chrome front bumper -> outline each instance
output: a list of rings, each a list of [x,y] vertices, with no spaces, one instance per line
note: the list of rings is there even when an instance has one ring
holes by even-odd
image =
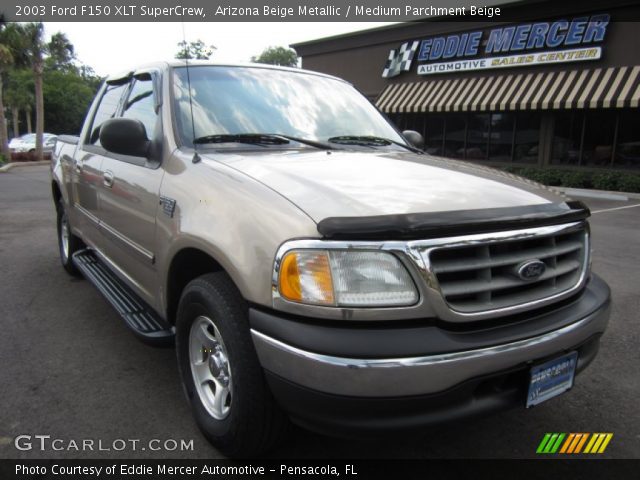
[[[401,358],[347,358],[316,353],[298,348],[266,335],[255,329],[251,330],[254,343],[261,364],[268,371],[292,383],[320,392],[344,396],[365,397],[398,397],[430,394],[442,392],[470,379],[530,363],[571,350],[593,337],[602,334],[605,330],[609,319],[610,307],[607,288],[606,300],[589,314],[570,324],[543,334],[520,340],[479,349],[432,355]]]

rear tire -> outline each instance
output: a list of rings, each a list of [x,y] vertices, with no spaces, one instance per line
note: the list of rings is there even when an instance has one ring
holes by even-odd
[[[67,214],[62,199],[59,199],[57,206],[57,231],[60,260],[65,270],[70,274],[77,277],[82,276],[76,268],[72,260],[72,255],[76,252],[84,248],[82,241],[71,232]]]
[[[288,419],[276,403],[268,387],[254,348],[249,328],[247,304],[228,276],[223,271],[204,275],[190,282],[184,290],[178,307],[176,326],[176,349],[179,368],[186,395],[191,405],[196,423],[207,439],[224,454],[232,458],[246,458],[260,455],[272,448],[283,438],[288,426]]]

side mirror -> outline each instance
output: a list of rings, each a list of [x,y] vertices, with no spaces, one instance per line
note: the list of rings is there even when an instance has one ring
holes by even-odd
[[[419,133],[415,131],[411,130],[406,130],[402,132],[405,139],[414,147],[423,151],[424,147],[424,140],[423,136]]]
[[[114,153],[139,157],[147,157],[149,149],[150,143],[147,137],[146,130],[141,121],[127,118],[116,118],[105,121],[100,127],[99,139],[101,144],[106,150]]]

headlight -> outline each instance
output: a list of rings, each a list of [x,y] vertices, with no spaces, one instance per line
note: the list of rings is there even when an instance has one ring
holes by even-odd
[[[328,250],[292,250],[285,254],[279,267],[278,286],[280,295],[287,300],[302,303],[329,306],[352,307],[385,307],[414,305],[418,300],[418,292],[407,270],[393,254],[378,251]]]

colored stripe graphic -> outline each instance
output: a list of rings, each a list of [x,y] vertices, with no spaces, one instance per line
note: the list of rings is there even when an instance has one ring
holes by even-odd
[[[566,434],[564,433],[546,433],[539,445],[535,453],[553,454],[557,452]]]
[[[557,438],[556,442],[555,443],[551,449],[549,453],[555,454],[559,448],[563,439],[564,439],[565,435],[565,433],[560,433]]]
[[[596,453],[598,450],[603,440],[605,435],[601,434],[597,434],[598,436],[592,448],[591,453]]]
[[[559,453],[563,454],[567,452],[568,447],[570,446],[574,439],[576,434],[574,433],[570,433],[562,447]]]
[[[551,436],[551,437],[547,443],[543,452],[544,453],[552,453],[551,450],[555,443],[558,436],[558,433],[553,433]]]
[[[585,449],[584,453],[591,453],[591,450],[598,436],[597,434],[593,434],[590,439]]]
[[[567,434],[563,433],[545,433],[541,441],[536,450],[537,454],[578,454],[582,453],[587,454],[600,454],[605,451],[613,436],[613,433],[571,433]]]
[[[593,434],[593,439],[589,442],[590,444],[584,453],[598,454],[603,453],[606,449],[613,436],[613,433],[599,433],[597,434]]]
[[[550,433],[546,433],[543,438],[538,447],[536,451],[538,454],[542,453],[545,446],[551,436],[551,434]]]
[[[574,439],[567,452],[569,454],[575,453],[574,452],[578,444],[581,439],[583,434],[579,433],[576,433]]]
[[[574,451],[575,454],[581,453],[583,447],[589,435],[588,433],[583,433],[581,438]]]
[[[605,438],[600,447],[600,448],[597,453],[602,454],[600,453],[604,453],[604,452],[607,447],[613,436],[613,433],[607,433]]]

